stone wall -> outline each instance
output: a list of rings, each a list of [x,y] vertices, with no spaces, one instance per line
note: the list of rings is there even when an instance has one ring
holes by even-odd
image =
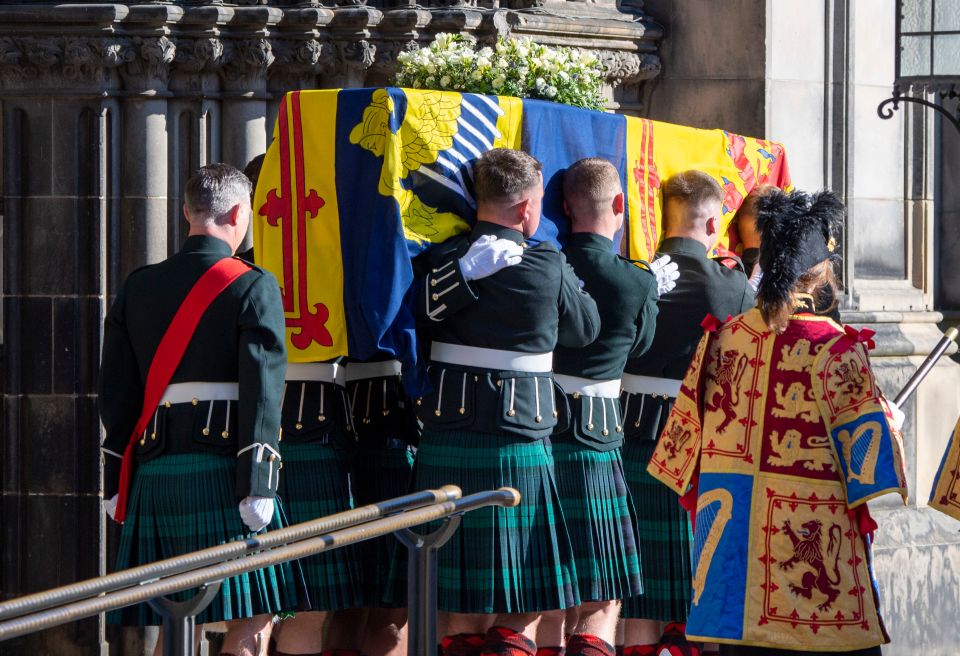
[[[192,170],[208,162],[224,161],[240,166],[266,149],[282,93],[296,89],[388,84],[398,52],[430,41],[438,32],[466,32],[487,43],[502,35],[529,36],[544,43],[580,46],[595,50],[608,67],[607,94],[611,108],[638,111],[639,83],[658,74],[660,28],[644,13],[641,2],[538,0],[404,0],[321,2],[272,0],[96,3],[0,2],[0,125],[2,212],[2,424],[0,435],[0,596],[10,597],[104,574],[114,531],[100,510],[99,428],[95,400],[102,320],[111,297],[130,269],[163,259],[186,238],[181,211],[183,185]],[[0,653],[65,656],[98,653],[144,653],[138,633],[105,633],[96,618],[0,646]]]

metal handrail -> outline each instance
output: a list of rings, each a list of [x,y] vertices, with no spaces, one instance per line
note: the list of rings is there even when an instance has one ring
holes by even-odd
[[[436,490],[425,490],[257,535],[253,537],[154,562],[46,591],[28,595],[0,603],[0,620],[42,610],[100,594],[118,591],[124,588],[220,562],[347,527],[353,526],[400,512],[460,498],[462,493],[458,486],[449,485]]]
[[[5,640],[175,593],[209,585],[233,576],[392,533],[487,506],[516,506],[520,500],[519,492],[511,488],[501,488],[497,490],[474,494],[458,499],[438,502],[434,504],[337,530],[326,534],[297,541],[238,559],[147,582],[137,586],[70,603],[59,607],[22,615],[0,622],[0,641]],[[278,531],[272,531],[259,536],[260,540],[271,534],[304,526],[300,524]],[[55,589],[45,594],[55,594],[61,589]]]

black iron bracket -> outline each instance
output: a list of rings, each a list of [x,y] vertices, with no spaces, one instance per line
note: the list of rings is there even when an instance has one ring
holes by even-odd
[[[942,115],[960,134],[960,105],[954,114],[940,104],[935,103],[922,98],[905,95],[903,95],[899,89],[895,87],[891,97],[883,101],[878,105],[877,112],[880,118],[886,120],[892,118],[896,110],[899,110],[899,102],[909,102],[917,104],[933,109]],[[952,89],[947,92],[941,92],[941,98],[954,98],[958,96],[956,90]]]
[[[195,623],[195,616],[206,608],[214,599],[218,593],[222,583],[218,581],[204,586],[195,596],[188,600],[179,602],[164,597],[148,600],[149,605],[163,618],[162,632],[163,642],[162,656],[195,656],[196,650]]]

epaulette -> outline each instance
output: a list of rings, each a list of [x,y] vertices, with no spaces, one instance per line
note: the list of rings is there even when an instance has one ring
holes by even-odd
[[[732,270],[738,270],[746,274],[745,268],[742,261],[738,256],[730,254],[726,254],[710,258],[711,259],[720,265]]]

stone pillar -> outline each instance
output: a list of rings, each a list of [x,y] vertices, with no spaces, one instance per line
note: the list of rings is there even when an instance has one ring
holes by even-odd
[[[133,34],[126,42],[128,62],[120,69],[128,95],[122,102],[123,160],[121,171],[120,275],[124,276],[135,268],[165,259],[168,255],[168,148],[167,121],[170,67],[176,55],[176,44],[170,37],[170,23],[182,18],[182,9],[171,6],[131,6],[129,19]]]
[[[242,169],[254,157],[266,151],[268,128],[266,124],[267,104],[267,70],[274,60],[271,42],[265,38],[267,28],[276,24],[283,15],[279,9],[264,7],[237,7],[229,23],[234,38],[228,43],[224,56],[221,126],[222,161]],[[252,234],[249,230],[240,249],[244,250],[252,247]]]

